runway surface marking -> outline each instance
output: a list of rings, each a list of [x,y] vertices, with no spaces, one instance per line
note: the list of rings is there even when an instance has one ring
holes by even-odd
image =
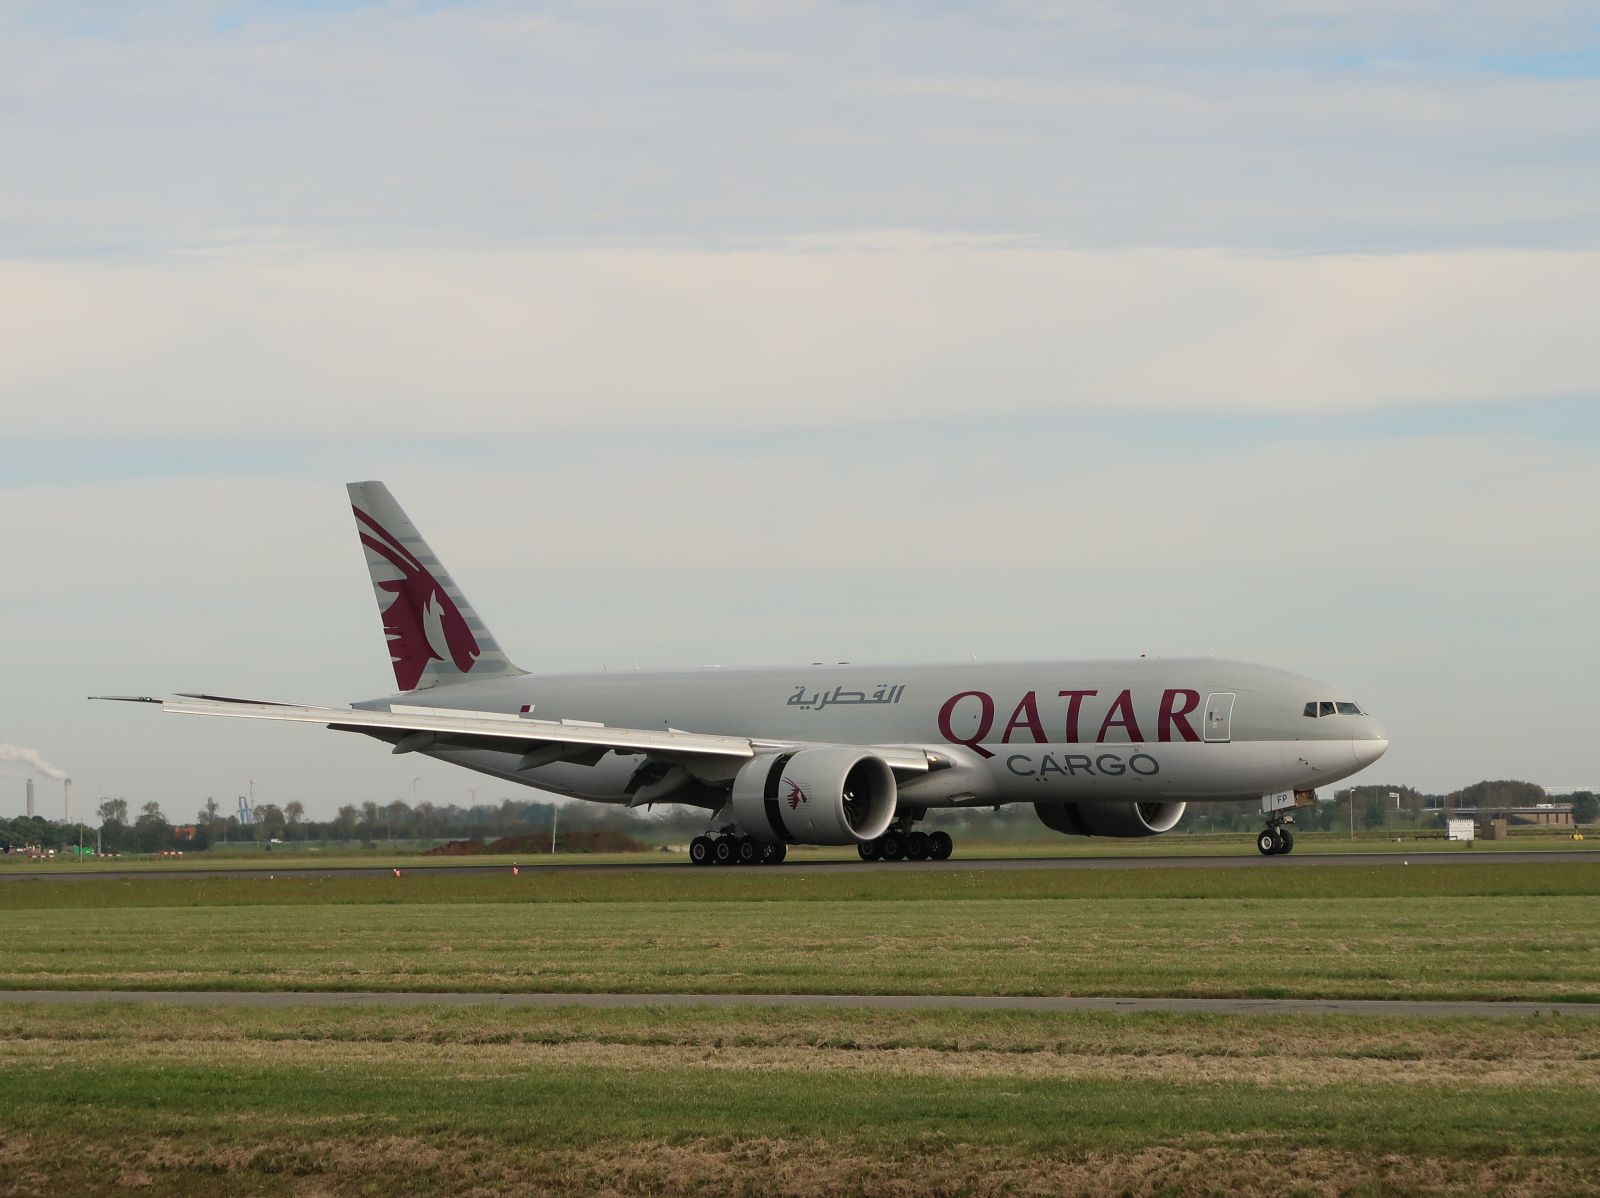
[[[551,1007],[570,1006],[610,1008],[736,1006],[855,1008],[906,1010],[923,1009],[1204,1013],[1270,1016],[1288,1014],[1377,1015],[1420,1017],[1600,1017],[1600,1003],[1316,999],[1057,997],[958,995],[525,993],[436,992],[158,991],[37,990],[33,991],[0,991],[0,1006],[12,1003],[84,1004],[113,1003],[253,1007],[361,1005],[404,1007],[427,1006]]]
[[[1200,857],[1170,857],[1166,856],[1087,858],[1062,857],[953,859],[945,862],[874,862],[854,861],[796,862],[758,868],[761,874],[793,872],[825,873],[870,870],[963,870],[1241,868],[1273,869],[1320,865],[1401,866],[1409,864],[1475,864],[1600,862],[1600,850],[1473,851],[1456,852],[1314,854],[1301,856],[1262,857],[1254,852]],[[422,864],[414,858],[397,858],[390,864],[356,867],[287,866],[279,868],[111,870],[82,869],[68,864],[49,869],[15,870],[0,867],[0,880],[36,879],[117,880],[144,878],[378,877],[390,875],[395,867],[418,874],[500,874],[509,871],[509,864]],[[610,872],[643,869],[693,868],[686,860],[582,864],[539,864],[536,860],[518,863],[523,876],[556,873]]]

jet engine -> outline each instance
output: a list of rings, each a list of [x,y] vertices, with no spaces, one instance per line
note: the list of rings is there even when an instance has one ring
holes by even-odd
[[[730,803],[732,816],[742,832],[764,842],[840,845],[869,842],[883,834],[893,818],[897,801],[897,784],[888,763],[868,750],[850,747],[824,747],[756,757],[741,768],[733,783]]]
[[[1042,822],[1052,829],[1065,835],[1140,838],[1163,834],[1175,827],[1186,809],[1186,803],[1165,801],[1037,803],[1036,810]]]

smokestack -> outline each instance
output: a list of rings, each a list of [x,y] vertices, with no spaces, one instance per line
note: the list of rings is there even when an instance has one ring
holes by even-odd
[[[28,818],[34,818],[36,814],[35,787],[34,781],[31,778],[26,780],[26,813]]]
[[[68,777],[64,779],[65,823],[71,823],[72,819],[72,806],[73,786],[71,778]]]

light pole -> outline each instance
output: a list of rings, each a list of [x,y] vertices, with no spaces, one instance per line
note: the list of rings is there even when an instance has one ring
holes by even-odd
[[[557,833],[559,810],[558,805],[552,801],[551,807],[552,811],[552,822],[551,845],[550,851],[552,855],[556,852]]]

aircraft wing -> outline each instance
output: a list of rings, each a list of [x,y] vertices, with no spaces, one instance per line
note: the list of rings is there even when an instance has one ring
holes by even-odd
[[[335,730],[364,732],[393,742],[398,753],[446,744],[526,753],[549,745],[637,753],[670,760],[690,758],[750,759],[762,753],[798,750],[810,742],[776,741],[666,729],[619,728],[577,721],[551,721],[501,713],[394,704],[385,709],[310,706],[258,701],[221,696],[185,694],[165,699],[146,696],[94,696],[103,699],[154,704],[171,713],[261,719],[319,724]],[[899,772],[926,772],[932,766],[925,750],[906,746],[865,746]]]

